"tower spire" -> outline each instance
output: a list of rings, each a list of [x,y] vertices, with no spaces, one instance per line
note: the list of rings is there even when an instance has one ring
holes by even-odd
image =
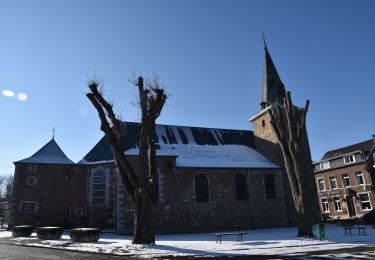
[[[265,34],[263,32],[262,34],[262,40],[264,45],[264,49],[267,49],[266,38]]]
[[[267,107],[271,105],[278,104],[283,104],[283,99],[285,96],[285,89],[270,55],[267,47],[264,33],[262,37],[264,45],[264,66],[263,70],[262,91],[261,104],[261,109],[265,109]]]

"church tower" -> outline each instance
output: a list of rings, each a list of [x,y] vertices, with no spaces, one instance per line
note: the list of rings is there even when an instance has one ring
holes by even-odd
[[[255,140],[256,149],[264,155],[270,160],[278,165],[282,166],[282,158],[277,141],[276,135],[273,131],[272,127],[270,123],[271,118],[268,112],[271,106],[278,104],[282,104],[285,96],[285,89],[270,55],[266,43],[264,43],[264,61],[262,85],[262,91],[260,107],[260,111],[248,121],[252,121]]]

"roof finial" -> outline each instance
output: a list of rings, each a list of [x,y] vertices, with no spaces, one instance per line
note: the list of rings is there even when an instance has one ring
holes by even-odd
[[[266,38],[265,34],[263,32],[262,34],[262,39],[264,44],[264,48],[267,49]]]
[[[52,140],[54,140],[55,132],[56,132],[55,127],[53,127],[52,132],[53,133]]]

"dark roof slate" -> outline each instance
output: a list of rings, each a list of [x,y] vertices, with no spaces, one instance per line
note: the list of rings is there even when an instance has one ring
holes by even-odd
[[[185,144],[206,145],[228,145],[233,144],[244,145],[254,149],[254,141],[253,132],[248,130],[236,130],[224,129],[210,128],[168,125],[156,124],[155,140],[156,144]],[[82,162],[90,162],[109,161],[113,160],[113,155],[108,141],[105,135],[82,160]],[[124,151],[137,147],[138,141],[139,123],[131,122],[124,122]],[[157,149],[161,147],[157,145]]]
[[[268,51],[267,47],[265,47],[264,62],[263,74],[262,87],[262,91],[261,102],[262,108],[277,103],[282,104],[285,96],[285,89],[283,84],[280,78],[276,68]]]
[[[74,162],[69,159],[64,153],[54,139],[52,139],[34,154],[32,156],[22,160],[15,162],[16,163],[34,163],[53,164],[74,164]]]
[[[368,152],[373,148],[374,144],[373,138],[365,141],[348,146],[333,150],[329,151],[325,153],[321,160],[326,160],[341,156],[347,154],[357,151],[361,151]]]

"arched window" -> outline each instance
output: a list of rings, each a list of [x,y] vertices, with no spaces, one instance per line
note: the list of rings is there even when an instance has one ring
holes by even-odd
[[[206,175],[201,173],[195,176],[194,184],[195,188],[195,196],[196,202],[209,202],[209,194],[208,179]]]
[[[265,174],[264,179],[265,189],[266,197],[267,201],[269,199],[276,199],[276,189],[275,180],[273,174]]]
[[[236,199],[238,201],[247,201],[249,198],[247,181],[246,176],[242,174],[237,174],[235,178]]]
[[[106,192],[106,171],[103,169],[98,169],[93,172],[92,177],[92,204],[105,204]]]

